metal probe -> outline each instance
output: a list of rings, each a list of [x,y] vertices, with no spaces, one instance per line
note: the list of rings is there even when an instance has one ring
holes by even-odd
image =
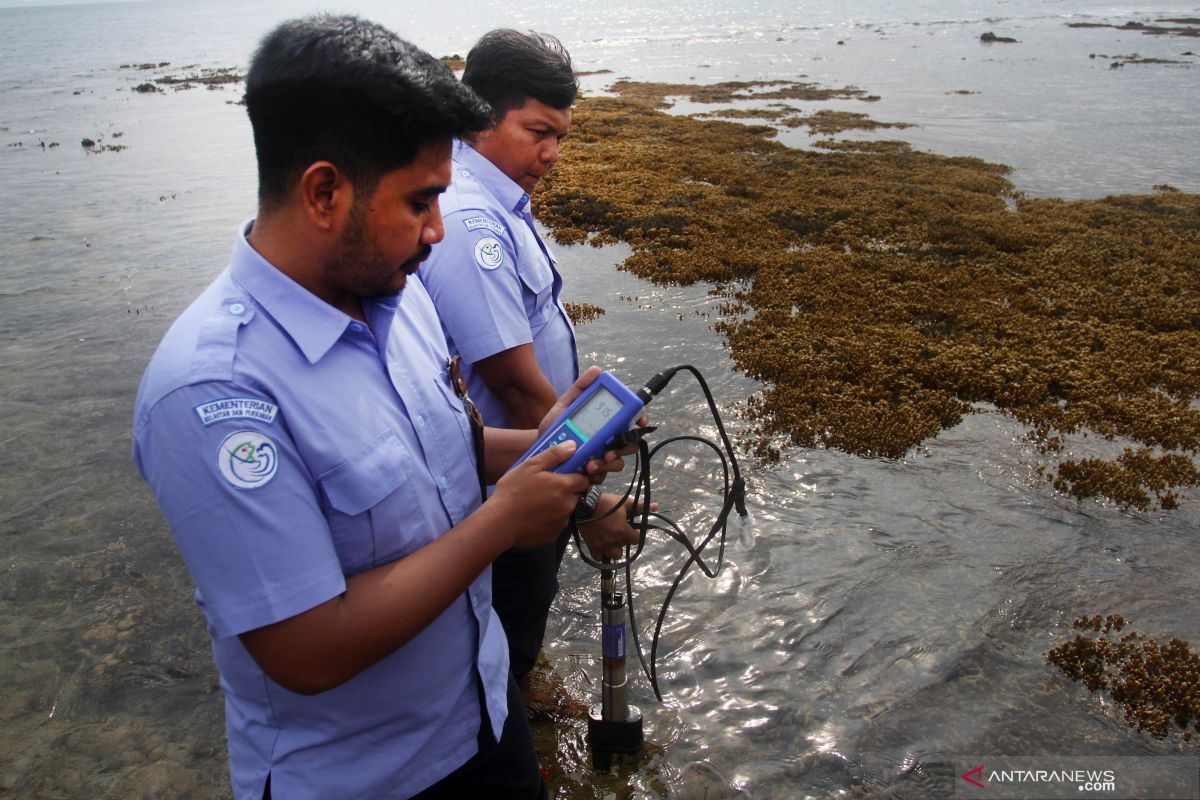
[[[616,590],[616,570],[601,570],[602,676],[601,703],[591,705],[588,715],[588,739],[593,755],[593,765],[596,770],[606,771],[611,767],[613,755],[632,755],[640,751],[643,740],[642,714],[636,706],[629,705],[625,647],[626,611],[624,595]]]

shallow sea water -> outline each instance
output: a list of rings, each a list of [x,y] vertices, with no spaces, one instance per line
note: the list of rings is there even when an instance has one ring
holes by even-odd
[[[129,419],[138,377],[167,324],[225,264],[237,224],[254,213],[253,152],[237,86],[142,95],[130,87],[189,65],[243,67],[256,37],[300,5],[126,3],[0,10],[0,174],[10,206],[0,218],[0,442],[0,793],[7,797],[227,797],[221,698],[191,585],[152,499],[129,463]],[[559,797],[823,797],[860,791],[905,798],[952,796],[954,757],[972,754],[1151,755],[1181,750],[1128,729],[1116,710],[1046,666],[1043,653],[1066,637],[1076,615],[1119,611],[1150,637],[1200,640],[1194,581],[1200,566],[1200,492],[1185,492],[1178,512],[1141,514],[1059,496],[1036,472],[1045,463],[1012,419],[985,408],[902,459],[865,460],[833,451],[786,450],[779,465],[744,463],[753,522],[730,533],[721,575],[711,582],[693,571],[672,604],[657,653],[662,704],[640,676],[632,686],[650,741],[662,749],[647,768],[604,779],[589,773],[581,728],[559,730]],[[1108,66],[1114,56],[1181,58],[1196,42],[1108,29],[1065,29],[1064,20],[1115,22],[1200,15],[1200,7],[1023,0],[980,4],[969,13],[949,1],[898,4],[864,1],[844,4],[665,4],[483,5],[427,16],[383,3],[353,5],[439,54],[463,53],[482,31],[502,24],[556,32],[584,69],[612,69],[583,83],[598,92],[614,77],[694,82],[804,78],[828,86],[857,85],[882,100],[826,104],[920,127],[877,133],[941,153],[974,155],[1012,165],[1018,190],[1068,198],[1150,190],[1157,183],[1200,192],[1198,64]],[[580,354],[634,383],[673,363],[693,363],[704,372],[732,429],[744,429],[736,408],[759,387],[733,370],[713,324],[722,312],[708,286],[656,287],[613,269],[626,249],[558,248],[570,300],[600,305],[607,314],[578,328]],[[598,695],[597,581],[587,567],[572,560],[566,566],[546,651],[571,688],[590,700]],[[664,512],[696,524],[713,504],[711,463],[685,449],[655,472]],[[648,625],[683,560],[680,549],[656,538],[635,570],[635,612]],[[661,433],[713,433],[698,390],[682,375],[651,409]],[[1072,440],[1073,453],[1108,452],[1122,443]],[[981,45],[985,29],[1022,40],[1019,45]],[[83,137],[128,149],[88,154],[78,144]],[[162,61],[171,66],[143,71],[119,66]],[[808,136],[788,131],[783,140],[807,147]]]

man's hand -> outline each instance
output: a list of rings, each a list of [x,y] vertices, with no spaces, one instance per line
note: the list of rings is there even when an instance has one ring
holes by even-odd
[[[629,516],[634,510],[634,500],[630,498],[623,503],[623,508],[617,510],[603,519],[581,524],[579,530],[591,557],[598,561],[606,557],[613,560],[621,560],[625,545],[636,545],[639,538],[638,531],[629,524]],[[612,494],[602,494],[592,515],[600,518],[619,504],[620,496]],[[652,509],[657,508],[657,503],[653,503]]]
[[[579,474],[558,474],[550,470],[571,457],[577,447],[572,440],[548,449],[525,461],[501,477],[486,505],[502,508],[506,522],[505,530],[512,538],[511,547],[531,548],[553,541],[566,525],[582,494],[586,492],[590,485],[587,477]]]

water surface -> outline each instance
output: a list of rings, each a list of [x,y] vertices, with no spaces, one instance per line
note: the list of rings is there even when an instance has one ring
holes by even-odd
[[[254,213],[253,149],[237,86],[146,95],[129,90],[149,78],[196,67],[244,67],[257,36],[306,4],[136,3],[0,9],[0,167],[9,207],[0,219],[0,365],[3,369],[0,500],[0,788],[11,797],[220,797],[228,794],[220,697],[191,583],[151,497],[130,466],[129,420],[138,377],[166,326],[225,264],[237,224]],[[826,797],[858,787],[900,797],[948,796],[953,758],[962,754],[1167,754],[1177,749],[1129,730],[1114,709],[1050,669],[1042,658],[1078,614],[1120,611],[1148,636],[1200,640],[1194,596],[1200,557],[1196,491],[1185,492],[1178,512],[1141,514],[1059,496],[1036,472],[1041,461],[1018,422],[985,408],[902,460],[866,460],[831,451],[786,450],[779,465],[746,464],[753,523],[732,535],[718,580],[689,577],[672,606],[659,650],[660,705],[640,678],[633,687],[651,739],[664,749],[652,768],[627,779],[634,797]],[[881,100],[829,104],[920,127],[883,132],[938,153],[974,155],[1011,165],[1020,191],[1073,198],[1148,191],[1157,183],[1200,192],[1200,84],[1194,64],[1109,67],[1116,55],[1183,59],[1195,42],[1103,28],[1067,29],[1065,22],[1200,16],[1200,6],[1037,0],[977,4],[853,2],[491,4],[473,1],[424,13],[392,3],[352,4],[439,55],[464,52],[481,32],[501,24],[557,32],[582,69],[614,71],[584,79],[587,91],[600,91],[612,77],[677,81],[797,79],[860,87]],[[705,286],[658,288],[613,269],[626,250],[560,247],[570,300],[600,304],[608,313],[578,330],[581,356],[636,382],[675,362],[701,367],[735,429],[737,405],[758,388],[731,368],[721,340],[709,327],[722,313]],[[568,563],[547,650],[574,689],[592,696],[597,678],[596,581],[583,564]],[[710,464],[686,451],[660,470],[663,510],[696,523],[710,505]],[[647,624],[683,561],[678,548],[655,541],[636,572],[635,609]],[[652,409],[664,432],[713,433],[698,393],[683,375]],[[576,797],[602,796],[606,785],[586,773],[581,734],[561,744]],[[89,154],[79,144],[83,137],[127,149]],[[982,45],[986,29],[1021,40],[1017,45]],[[1075,455],[1121,444],[1078,440]],[[803,132],[787,132],[784,140],[807,147]],[[120,66],[167,62],[151,71]]]

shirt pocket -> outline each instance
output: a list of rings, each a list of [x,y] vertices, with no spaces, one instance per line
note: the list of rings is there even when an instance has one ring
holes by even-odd
[[[557,311],[552,295],[553,273],[549,263],[542,257],[541,250],[537,251],[518,262],[517,272],[524,289],[524,295],[526,315],[532,329],[536,330],[546,323]]]
[[[344,573],[352,575],[412,552],[435,538],[437,532],[427,519],[427,513],[411,479],[412,470],[419,467],[412,454],[393,430],[388,429],[347,459],[318,477],[327,505],[327,517],[335,548]]]
[[[472,425],[464,404],[451,386],[447,370],[443,370],[434,380],[438,392],[447,406],[461,437],[461,451],[456,449],[459,445],[457,441],[446,440],[442,443],[441,454],[447,457],[446,468],[456,474],[456,481],[465,480],[464,486],[469,485],[476,488],[478,482],[478,470]],[[465,501],[450,491],[444,499],[446,507],[450,512],[454,524],[458,524],[478,504],[473,501],[480,496],[478,490],[474,489]],[[463,477],[463,473],[469,473],[470,479]]]

